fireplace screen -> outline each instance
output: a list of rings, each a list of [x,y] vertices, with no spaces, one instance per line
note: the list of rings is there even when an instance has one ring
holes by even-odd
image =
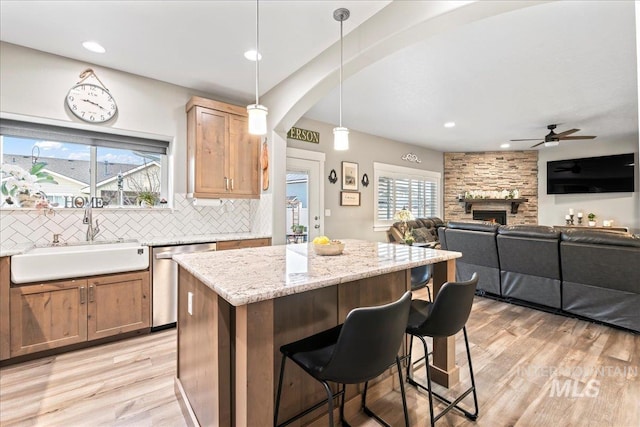
[[[473,210],[473,220],[479,220],[491,222],[496,223],[503,225],[507,225],[507,218],[505,210]]]

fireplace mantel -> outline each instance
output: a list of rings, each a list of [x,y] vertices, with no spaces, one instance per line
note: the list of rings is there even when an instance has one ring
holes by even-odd
[[[517,214],[519,205],[521,203],[528,202],[528,199],[524,198],[514,199],[496,199],[476,198],[471,199],[463,199],[465,207],[465,213],[470,214],[472,209],[472,205],[475,204],[504,203],[511,205],[511,214]]]

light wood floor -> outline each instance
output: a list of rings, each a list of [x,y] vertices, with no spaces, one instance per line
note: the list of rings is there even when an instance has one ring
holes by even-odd
[[[477,297],[468,327],[480,406],[480,416],[475,424],[454,411],[439,421],[437,426],[573,426],[640,427],[640,336],[606,327],[483,298]],[[0,369],[0,426],[185,426],[174,392],[176,330],[170,330],[128,340],[7,367]],[[382,396],[370,396],[370,406],[394,426],[403,425],[400,394],[394,391]],[[409,385],[408,394],[412,426],[428,426],[428,400]],[[457,349],[463,382],[469,380],[461,333],[458,337]],[[375,422],[360,414],[351,415],[347,417],[353,426],[378,426]]]

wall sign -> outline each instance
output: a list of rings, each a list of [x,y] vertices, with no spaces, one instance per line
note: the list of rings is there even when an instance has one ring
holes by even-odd
[[[408,153],[401,157],[402,161],[403,160],[420,164],[422,161],[423,160],[419,159],[417,155],[413,153]]]
[[[298,140],[306,142],[315,143],[319,144],[320,136],[319,132],[292,127],[287,134],[287,138]]]

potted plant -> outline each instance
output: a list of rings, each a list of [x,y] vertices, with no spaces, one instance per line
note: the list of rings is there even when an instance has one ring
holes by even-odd
[[[152,192],[148,191],[140,191],[137,196],[137,200],[140,206],[143,207],[151,207],[155,205],[157,198],[156,194]]]
[[[588,216],[588,225],[592,227],[596,225],[596,220],[595,222],[596,216],[594,213],[589,213]]]

